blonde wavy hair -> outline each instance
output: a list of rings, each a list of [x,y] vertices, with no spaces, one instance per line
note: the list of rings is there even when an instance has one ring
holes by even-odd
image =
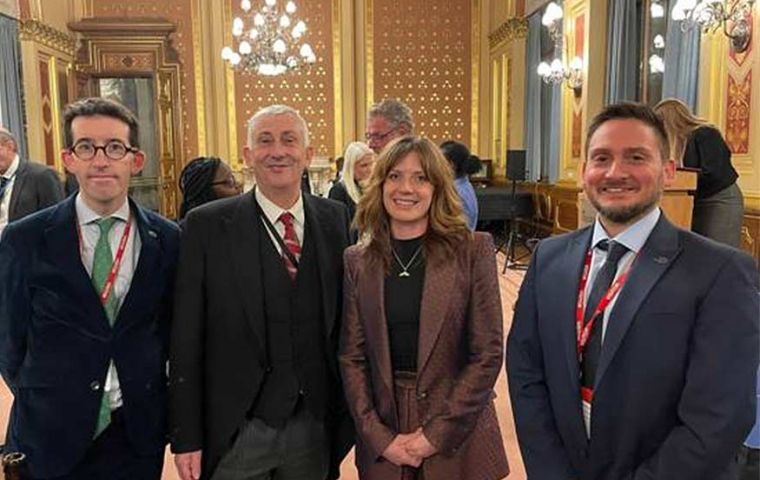
[[[356,182],[354,176],[355,164],[368,155],[375,155],[375,152],[362,142],[352,142],[347,147],[344,153],[344,162],[341,175],[341,179],[349,196],[355,203],[359,203],[362,195],[362,189]]]
[[[464,242],[472,240],[472,235],[467,226],[459,196],[455,188],[453,173],[448,161],[444,158],[438,147],[428,139],[411,136],[407,136],[397,139],[386,147],[377,159],[367,188],[358,205],[353,225],[359,231],[364,252],[368,257],[371,265],[389,270],[392,261],[390,219],[383,202],[383,192],[386,179],[393,167],[410,154],[415,154],[419,159],[424,173],[433,187],[433,193],[428,218],[428,227],[423,239],[425,256],[429,263],[444,261]]]
[[[678,165],[682,164],[683,157],[688,139],[693,131],[703,126],[710,125],[707,121],[692,114],[688,106],[678,99],[673,98],[669,98],[659,102],[654,108],[656,114],[662,119],[667,134],[671,154],[673,159]]]

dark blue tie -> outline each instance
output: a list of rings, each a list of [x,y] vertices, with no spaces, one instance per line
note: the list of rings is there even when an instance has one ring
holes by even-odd
[[[10,179],[5,177],[0,177],[0,201],[1,203],[3,199],[7,188],[10,182]]]
[[[619,261],[628,250],[626,246],[614,241],[602,240],[597,244],[597,248],[608,252],[605,262],[597,274],[587,301],[584,314],[584,325],[590,321],[591,317],[597,306],[609,289],[615,277]],[[595,321],[587,344],[583,354],[581,367],[582,379],[582,387],[593,388],[596,370],[602,346],[603,312]]]

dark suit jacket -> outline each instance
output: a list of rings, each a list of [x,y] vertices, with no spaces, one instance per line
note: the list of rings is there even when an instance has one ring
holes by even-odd
[[[733,478],[728,471],[731,458],[752,426],[754,414],[754,383],[758,360],[758,275],[751,259],[745,254],[673,226],[662,216],[640,252],[629,277],[612,310],[596,374],[590,441],[586,438],[581,409],[578,360],[576,353],[575,303],[585,254],[590,245],[591,228],[541,241],[521,289],[507,347],[507,367],[513,411],[524,462],[530,479],[634,480],[715,480]]]
[[[44,165],[27,161],[19,163],[9,204],[9,221],[14,221],[49,206],[56,204],[64,198],[63,187],[56,173],[51,169]]]
[[[172,333],[170,401],[172,451],[178,453],[203,449],[203,478],[209,478],[221,457],[227,450],[258,394],[266,370],[265,345],[265,318],[262,291],[262,272],[258,261],[259,241],[270,241],[268,236],[261,238],[252,192],[240,196],[213,202],[194,209],[188,214],[183,230],[175,299],[176,323]],[[303,194],[307,233],[314,236],[320,273],[325,339],[325,353],[332,380],[325,388],[332,390],[331,398],[343,399],[337,366],[337,351],[341,309],[342,252],[348,243],[348,221],[346,209],[337,202]],[[335,403],[327,421],[333,441],[331,448],[331,473],[337,479],[339,463],[353,444],[353,426],[341,400]]]
[[[133,204],[141,242],[139,261],[128,292],[112,329],[80,257],[74,196],[65,201],[11,224],[4,230],[0,248],[0,371],[15,395],[7,435],[8,449],[27,453],[33,477],[57,477],[70,471],[83,456],[92,442],[109,362],[113,359],[117,368],[124,402],[122,409],[127,435],[136,451],[144,454],[161,452],[166,442],[165,411],[170,304],[165,301],[170,295],[178,250],[178,228],[170,222]]]
[[[353,200],[349,195],[343,182],[339,181],[332,186],[328,194],[329,198],[339,201],[344,204],[345,204],[348,209],[350,218],[353,220],[355,214],[356,208],[356,204]]]
[[[431,443],[439,449],[439,453],[425,460],[422,467],[426,479],[486,480],[504,478],[509,471],[493,402],[493,387],[501,368],[503,351],[502,314],[493,243],[489,234],[476,233],[474,239],[457,250],[455,257],[442,262],[429,262],[426,267],[420,314],[417,384],[417,405],[424,433]],[[347,401],[357,429],[357,448],[356,461],[362,480],[401,479],[401,469],[380,456],[400,430],[384,305],[384,270],[370,267],[359,245],[348,249],[345,255],[346,273],[344,283],[344,319],[340,359]]]

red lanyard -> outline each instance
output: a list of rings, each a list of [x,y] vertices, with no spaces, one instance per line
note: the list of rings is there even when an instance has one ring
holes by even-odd
[[[120,240],[117,252],[102,291],[100,293],[101,304],[106,305],[107,300],[115,283],[115,280],[120,268],[131,230],[131,212],[130,212],[124,231]],[[83,245],[81,227],[77,222],[77,229],[80,246],[80,254],[82,254]]]
[[[579,286],[578,297],[576,305],[576,328],[577,336],[576,343],[578,359],[581,361],[583,352],[587,344],[596,319],[600,317],[622,288],[626,281],[630,272],[632,264],[616,279],[602,298],[597,306],[588,322],[584,326],[585,300],[585,289],[587,284],[591,266],[592,252],[590,248],[586,255],[583,271]]]

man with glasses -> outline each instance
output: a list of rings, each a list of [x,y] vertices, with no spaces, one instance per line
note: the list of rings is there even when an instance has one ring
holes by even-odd
[[[37,163],[21,160],[18,154],[18,143],[10,131],[0,127],[0,235],[8,223],[21,218],[60,201],[63,197],[63,191],[62,186],[56,174],[52,169]]]
[[[384,147],[393,140],[402,136],[414,134],[414,123],[410,108],[404,103],[396,99],[386,99],[372,106],[368,113],[367,126],[365,137],[370,148],[379,154]]]
[[[179,230],[173,223],[139,206],[128,198],[129,177],[141,171],[145,158],[139,147],[138,124],[133,114],[119,103],[93,97],[69,105],[65,110],[63,163],[80,185],[79,194],[6,227],[0,245],[0,372],[14,394],[5,450],[25,453],[32,478],[81,479],[160,479],[166,436],[166,370],[171,294],[179,240]]]

